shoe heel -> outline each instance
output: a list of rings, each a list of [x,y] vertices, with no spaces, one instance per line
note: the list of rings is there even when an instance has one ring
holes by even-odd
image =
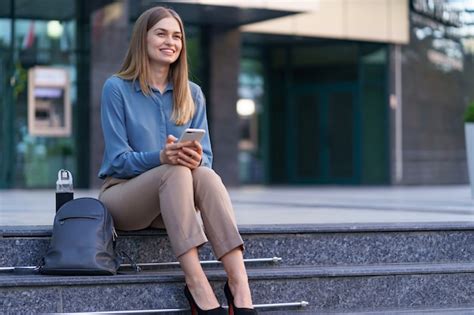
[[[201,310],[197,304],[192,296],[192,295],[187,286],[185,286],[184,291],[184,293],[190,305],[191,313],[193,315],[221,315],[226,314],[225,310],[220,306],[217,307],[213,309],[207,310]]]
[[[239,308],[235,306],[234,301],[234,297],[227,282],[226,282],[224,287],[224,291],[227,301],[228,305],[228,309],[229,315],[254,315],[259,313],[253,308],[252,309],[248,308]]]

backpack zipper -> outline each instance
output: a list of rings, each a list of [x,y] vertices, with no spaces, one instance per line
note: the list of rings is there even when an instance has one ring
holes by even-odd
[[[113,242],[114,241],[118,238],[118,235],[114,227],[112,227],[113,236],[112,234],[113,238]]]

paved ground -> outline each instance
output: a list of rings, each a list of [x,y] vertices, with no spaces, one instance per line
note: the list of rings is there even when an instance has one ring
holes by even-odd
[[[439,222],[474,221],[474,201],[471,197],[469,186],[427,186],[353,187],[280,187],[253,186],[230,189],[230,194],[234,205],[238,224],[284,224],[307,223],[367,223],[376,222],[383,223],[396,222]],[[53,190],[0,190],[0,225],[50,225],[53,221],[55,205],[55,196]],[[96,198],[98,190],[80,190],[75,192],[75,197],[91,196]]]

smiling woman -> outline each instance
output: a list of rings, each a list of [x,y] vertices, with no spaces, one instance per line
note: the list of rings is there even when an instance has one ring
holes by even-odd
[[[225,310],[219,305],[200,263],[197,248],[209,240],[216,256],[223,264],[228,276],[225,292],[231,314],[254,314],[246,270],[243,261],[243,242],[238,230],[229,196],[220,178],[212,169],[212,153],[209,135],[204,97],[200,87],[188,80],[185,32],[182,21],[175,11],[161,7],[155,7],[144,12],[136,22],[124,62],[119,72],[107,80],[103,89],[101,108],[101,116],[105,147],[102,166],[99,175],[104,181],[99,197],[113,216],[116,227],[121,230],[136,230],[151,227],[165,227],[174,252],[184,272],[186,284],[184,292],[194,314],[226,314]],[[204,129],[204,137],[199,141],[175,141],[188,128]],[[197,208],[201,213],[204,228],[196,215]]]
[[[194,106],[188,81],[188,70],[185,35],[183,23],[175,11],[171,10],[155,10],[151,9],[144,12],[136,21],[127,55],[121,69],[117,75],[125,80],[138,80],[141,89],[146,95],[150,94],[153,87],[163,92],[170,77],[173,86],[173,112],[172,117],[178,125],[182,125],[191,118],[194,113]],[[166,74],[162,70],[166,68]],[[142,49],[146,45],[146,50]]]

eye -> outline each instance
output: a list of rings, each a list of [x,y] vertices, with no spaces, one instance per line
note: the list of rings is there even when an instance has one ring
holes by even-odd
[[[161,32],[160,32],[156,34],[158,37],[164,37],[165,35],[165,33]]]
[[[176,39],[181,40],[182,36],[181,38],[181,35],[174,35],[173,38]]]

